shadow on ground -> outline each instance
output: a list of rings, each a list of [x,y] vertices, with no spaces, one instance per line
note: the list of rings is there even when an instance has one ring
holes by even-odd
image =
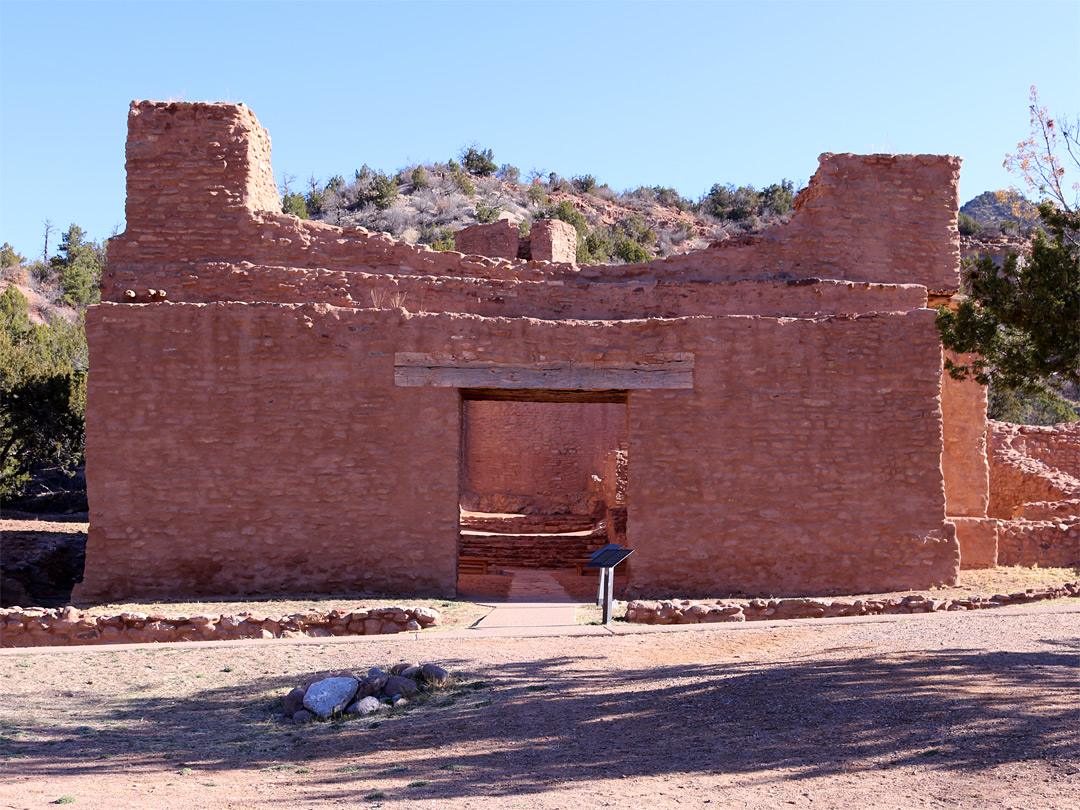
[[[872,657],[791,659],[767,666],[734,663],[693,668],[657,666],[618,671],[604,670],[601,658],[567,658],[500,666],[491,681],[443,694],[436,703],[382,719],[374,729],[368,719],[293,727],[268,720],[276,702],[295,682],[295,676],[271,676],[173,698],[142,699],[137,693],[115,700],[87,727],[50,728],[47,718],[3,729],[7,773],[35,777],[82,773],[109,767],[108,757],[172,768],[259,770],[290,762],[325,768],[304,778],[316,781],[326,798],[357,796],[349,765],[366,766],[365,783],[387,788],[388,801],[403,778],[432,780],[423,790],[411,789],[410,798],[516,794],[603,776],[636,776],[694,772],[752,774],[788,768],[805,777],[867,769],[912,766],[968,771],[1032,759],[1067,760],[1080,754],[1076,703],[1078,647],[1059,643],[1056,649],[1028,653],[949,650]],[[64,698],[71,707],[95,700],[91,688],[82,685]],[[401,765],[387,770],[375,757],[381,751]],[[446,662],[453,669],[467,671],[470,661]]]

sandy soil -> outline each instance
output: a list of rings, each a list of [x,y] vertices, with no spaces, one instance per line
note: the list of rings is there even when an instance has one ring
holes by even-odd
[[[579,638],[459,639],[432,634],[302,643],[283,641],[206,646],[193,644],[134,649],[110,647],[0,652],[4,697],[0,712],[0,808],[42,808],[57,801],[92,808],[392,807],[397,808],[860,808],[1072,808],[1080,806],[1080,717],[1076,701],[1080,672],[1080,600],[1060,600],[1035,606],[861,620],[722,625],[636,635]],[[284,694],[312,671],[385,665],[404,659],[442,662],[456,674],[457,686],[375,723],[366,720],[291,726],[270,719]]]

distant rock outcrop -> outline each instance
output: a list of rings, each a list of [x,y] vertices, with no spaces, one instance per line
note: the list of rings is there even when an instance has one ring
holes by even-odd
[[[966,203],[959,209],[960,213],[970,216],[983,226],[997,226],[1005,222],[1016,222],[1021,230],[1041,225],[1041,221],[1035,204],[1014,190],[1000,190],[998,191],[986,191]]]

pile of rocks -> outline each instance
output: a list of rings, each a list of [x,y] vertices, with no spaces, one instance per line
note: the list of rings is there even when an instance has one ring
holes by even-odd
[[[317,674],[309,677],[302,685],[290,691],[284,698],[282,711],[276,718],[285,722],[302,723],[339,716],[367,716],[390,708],[406,706],[416,694],[447,685],[450,679],[448,671],[438,665],[404,662],[395,665],[387,672],[377,667],[371,668],[366,675],[357,675],[350,671]]]
[[[12,647],[220,640],[370,635],[415,631],[438,624],[441,617],[437,610],[418,606],[305,612],[281,616],[258,616],[250,613],[169,617],[157,614],[125,613],[111,617],[96,616],[69,606],[55,609],[14,607],[0,610],[0,646]]]
[[[1049,599],[1080,596],[1080,580],[1059,587],[982,597],[934,599],[918,594],[879,599],[790,598],[782,599],[757,599],[746,601],[718,600],[714,602],[665,600],[656,602],[632,601],[627,606],[626,621],[649,624],[679,624],[728,622],[921,613],[944,611],[975,610],[1041,601]]]

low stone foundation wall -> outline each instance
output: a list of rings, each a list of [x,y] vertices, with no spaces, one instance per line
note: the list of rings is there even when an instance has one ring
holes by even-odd
[[[1080,564],[1080,517],[1070,517],[1064,519],[999,521],[997,531],[997,557],[999,565],[1014,566],[1070,567]]]
[[[916,594],[886,599],[857,599],[853,600],[822,598],[758,599],[746,601],[722,600],[708,602],[663,600],[655,602],[633,601],[628,604],[626,619],[631,622],[649,624],[682,624],[732,622],[921,613],[944,611],[975,610],[1015,604],[1023,604],[1057,598],[1080,596],[1080,580],[1053,589],[1033,590],[1007,595],[937,600]]]
[[[203,615],[172,617],[157,614],[125,613],[112,617],[94,616],[70,606],[61,609],[19,608],[0,610],[0,647],[56,646],[101,644],[286,638],[384,634],[418,630],[439,624],[439,611],[421,607],[393,607],[347,611],[310,612],[263,618],[246,612],[236,615]]]

